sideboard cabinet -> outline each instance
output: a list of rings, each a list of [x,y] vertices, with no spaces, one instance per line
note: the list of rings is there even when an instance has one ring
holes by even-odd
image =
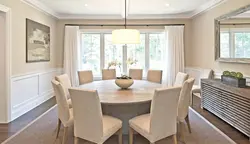
[[[207,110],[214,114],[226,122],[246,135],[250,138],[250,87],[244,88],[238,88],[223,84],[218,78],[218,80],[208,79],[202,79],[201,82],[201,106],[202,108]]]

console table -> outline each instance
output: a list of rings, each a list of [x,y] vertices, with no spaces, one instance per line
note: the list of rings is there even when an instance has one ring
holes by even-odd
[[[210,79],[202,79],[201,82],[201,107],[209,111],[217,116],[243,133],[248,136],[250,141],[250,87],[244,88],[238,88],[230,86],[224,84],[218,79],[214,80]]]

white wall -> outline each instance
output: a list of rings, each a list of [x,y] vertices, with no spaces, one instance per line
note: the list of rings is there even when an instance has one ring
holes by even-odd
[[[189,67],[193,67],[210,68],[215,70],[216,71],[222,71],[226,70],[233,71],[239,71],[243,73],[245,75],[250,75],[250,65],[248,64],[227,63],[223,63],[215,61],[215,45],[214,38],[215,40],[214,33],[214,19],[220,16],[240,8],[247,5],[248,4],[250,4],[250,0],[229,0],[224,3],[192,19],[192,41],[191,54],[192,55],[187,58],[191,58],[190,63]]]
[[[2,4],[10,8],[11,8],[12,14],[12,75],[17,75],[24,74],[32,72],[38,72],[43,71],[47,69],[56,68],[61,66],[61,60],[59,63],[57,60],[57,50],[58,52],[56,45],[56,36],[57,38],[56,29],[57,19],[42,12],[28,5],[20,0],[0,0],[0,4]],[[51,58],[50,62],[27,63],[26,62],[26,18],[27,18],[40,23],[46,25],[50,27],[51,35],[50,40],[51,38],[51,53],[50,58]]]
[[[6,77],[5,72],[5,33],[6,35],[5,30],[6,29],[5,22],[5,13],[1,12],[0,13],[0,114],[1,114],[0,118],[0,122],[2,122],[6,120],[7,112],[6,100],[6,96],[5,89],[6,91],[5,83]]]
[[[61,74],[61,68],[62,64],[57,61],[58,52],[56,45],[56,29],[57,19],[38,10],[24,3],[20,0],[0,0],[0,4],[5,6],[11,9],[11,22],[12,20],[11,29],[11,46],[11,72],[10,81],[11,85],[10,89],[10,95],[5,94],[1,95],[0,100],[1,108],[0,113],[2,116],[2,110],[6,113],[7,118],[4,118],[2,122],[0,118],[0,123],[5,123],[13,120],[37,106],[47,100],[53,96],[53,92],[51,86],[51,79],[56,75]],[[48,62],[26,63],[26,18],[30,19],[50,27],[51,35],[50,39],[51,41],[50,49],[51,53],[50,58],[52,59]],[[4,54],[1,50],[0,55],[0,67],[3,61],[2,59]],[[4,70],[0,68],[0,76]],[[2,109],[1,107],[6,107]]]

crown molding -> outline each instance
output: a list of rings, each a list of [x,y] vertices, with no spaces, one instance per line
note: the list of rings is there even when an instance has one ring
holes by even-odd
[[[215,7],[216,7],[221,4],[226,2],[228,0],[211,0],[211,1],[201,6],[192,12],[190,14],[190,18],[192,18],[203,13],[212,9]]]
[[[48,15],[50,15],[56,18],[59,18],[59,14],[53,10],[51,9],[50,8],[39,1],[37,0],[21,0],[21,1],[34,8]]]
[[[212,0],[193,11],[188,13],[176,14],[159,14],[147,15],[149,14],[141,15],[131,15],[131,13],[128,17],[128,19],[187,19],[192,18],[213,8],[227,1],[228,0]],[[60,14],[55,11],[37,0],[20,0],[27,4],[47,14],[57,18],[60,19],[123,19],[123,14],[113,15],[80,15],[64,14]]]

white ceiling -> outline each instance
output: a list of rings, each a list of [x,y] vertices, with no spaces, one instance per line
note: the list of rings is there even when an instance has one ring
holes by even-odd
[[[48,13],[59,18],[65,19],[68,18],[89,18],[95,19],[103,18],[101,19],[110,18],[123,18],[125,14],[124,15],[125,7],[124,9],[125,4],[125,0],[22,0],[27,3]],[[193,16],[219,4],[226,0],[127,0],[127,14],[128,18],[189,18]]]

